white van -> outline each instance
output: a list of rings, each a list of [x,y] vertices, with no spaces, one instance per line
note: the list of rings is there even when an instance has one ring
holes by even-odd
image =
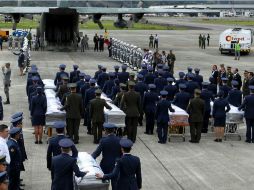
[[[247,54],[250,53],[251,47],[253,40],[253,34],[251,29],[233,28],[235,29],[228,29],[223,32],[220,34],[219,43],[219,49],[221,53],[221,54],[226,53],[230,53],[230,54],[234,52],[235,45],[239,39],[239,41],[241,46],[241,52],[246,52]]]

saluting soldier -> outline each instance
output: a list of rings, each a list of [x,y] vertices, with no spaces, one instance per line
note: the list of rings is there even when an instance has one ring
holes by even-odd
[[[142,181],[141,166],[140,159],[137,157],[130,154],[131,148],[133,146],[133,142],[131,140],[127,139],[122,139],[120,140],[121,150],[123,154],[123,155],[117,162],[112,172],[107,174],[102,175],[100,174],[96,174],[96,177],[100,179],[105,180],[116,178],[117,179],[116,184],[116,189],[119,190],[137,190],[142,188]]]
[[[140,94],[134,91],[135,85],[135,84],[133,81],[129,81],[128,84],[129,91],[125,93],[122,97],[121,103],[120,104],[120,108],[125,111],[126,117],[126,123],[127,133],[128,139],[131,139],[135,144],[136,139],[138,122],[138,119],[140,115],[141,109],[141,99]]]
[[[69,155],[72,145],[73,147],[73,143],[69,138],[65,138],[59,141],[59,145],[61,148],[61,154],[52,158],[51,170],[52,182],[51,189],[54,190],[60,190],[58,189],[65,190],[69,190],[74,189],[73,184],[73,173],[75,173],[75,176],[83,178],[86,174],[86,172],[81,172],[78,168],[76,159]]]
[[[116,136],[114,132],[115,132],[116,127],[114,124],[108,123],[104,123],[103,126],[106,132],[106,134],[107,136],[101,139],[99,145],[96,150],[92,153],[92,157],[95,159],[100,156],[101,153],[102,155],[102,159],[100,163],[100,166],[104,174],[108,174],[112,172],[115,166],[116,161],[121,158],[122,155],[120,143],[120,138]],[[116,183],[116,178],[112,178],[111,181],[112,190],[117,190]]]
[[[153,84],[149,84],[149,92],[148,92],[144,94],[143,103],[143,109],[146,117],[146,129],[145,134],[152,135],[154,130],[155,118],[156,104],[159,100],[158,95],[156,92],[156,86]]]
[[[170,119],[169,116],[168,110],[171,112],[175,112],[175,111],[171,106],[171,105],[170,101],[166,101],[168,100],[166,99],[168,94],[167,91],[160,91],[161,99],[158,103],[156,108],[156,112],[157,128],[158,136],[159,140],[158,143],[163,144],[165,144],[167,140],[168,132],[168,127]]]
[[[80,120],[83,113],[82,96],[76,93],[76,83],[69,83],[68,86],[71,90],[71,94],[67,96],[65,104],[60,110],[66,110],[66,114],[67,132],[68,136],[72,139],[73,139],[75,144],[78,144],[79,140],[79,130]]]
[[[22,160],[20,148],[17,141],[20,138],[21,128],[20,128],[15,127],[11,128],[9,132],[10,136],[9,140],[7,142],[8,147],[10,155],[11,161],[9,166],[8,167],[9,186],[9,190],[20,190],[20,176]]]
[[[243,97],[247,96],[247,94],[248,96],[250,92],[249,87],[249,76],[248,75],[249,73],[246,69],[244,72],[244,78],[242,88]]]
[[[75,82],[79,81],[79,75],[80,71],[78,70],[79,66],[77,65],[73,65],[73,71],[70,72],[70,83],[77,83]]]
[[[67,138],[64,133],[64,129],[66,125],[65,126],[65,122],[61,121],[58,121],[54,123],[53,128],[57,129],[56,130],[57,135],[54,137],[53,137],[50,139],[49,140],[47,152],[47,167],[50,171],[51,169],[52,156],[53,157],[61,154],[61,148],[59,144],[59,141],[63,139]],[[75,146],[74,143],[71,147],[72,157],[76,159],[78,156],[78,151]]]
[[[205,111],[205,101],[200,98],[201,91],[199,89],[195,89],[195,92],[194,97],[190,102],[187,108],[187,111],[189,115],[189,122],[190,126],[191,140],[188,142],[195,143],[199,143],[201,137],[201,133],[203,122],[204,115]]]
[[[95,99],[91,100],[90,102],[90,106],[89,113],[92,123],[92,129],[94,137],[94,144],[98,144],[100,140],[102,137],[102,128],[104,121],[105,123],[104,111],[104,107],[108,109],[112,109],[111,106],[108,105],[105,100],[100,98],[102,91],[99,89],[98,88],[95,92]]]

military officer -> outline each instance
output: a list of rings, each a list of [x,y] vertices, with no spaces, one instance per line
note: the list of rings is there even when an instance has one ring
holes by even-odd
[[[136,83],[135,77],[135,73],[134,72],[130,72],[132,73],[129,73],[129,81],[131,81],[135,83]],[[128,83],[127,84],[128,86]]]
[[[231,83],[233,87],[229,92],[228,95],[227,99],[229,104],[234,105],[232,106],[239,107],[242,103],[242,92],[239,90],[238,89],[239,83],[237,81],[233,80]]]
[[[78,70],[79,66],[77,65],[73,65],[73,71],[70,72],[70,83],[77,83],[75,82],[79,81],[79,75],[80,71]]]
[[[119,80],[118,78],[114,79],[114,86],[112,88],[110,96],[109,94],[108,97],[114,101],[116,97],[117,93],[121,92],[120,91],[120,87]]]
[[[64,133],[64,129],[66,125],[65,126],[65,122],[61,121],[56,121],[53,126],[56,130],[57,135],[56,136],[49,139],[47,153],[47,167],[50,171],[51,169],[52,156],[53,157],[61,154],[61,147],[59,145],[59,141],[63,139],[67,138]],[[73,158],[77,158],[78,154],[78,150],[76,149],[75,145],[73,145],[69,148],[71,148],[72,156]]]
[[[247,96],[247,94],[248,96],[250,92],[249,87],[249,82],[248,73],[249,73],[246,69],[244,72],[244,78],[242,88],[243,97]]]
[[[158,95],[156,92],[156,86],[153,84],[149,84],[149,92],[148,92],[144,94],[143,103],[143,107],[142,105],[146,118],[146,129],[145,134],[150,134],[152,135],[154,130],[155,118],[156,104],[159,100]]]
[[[199,68],[195,68],[194,70],[195,72],[194,79],[193,80],[199,84],[200,89],[201,89],[203,80],[203,76],[198,73],[200,73],[200,69]]]
[[[140,94],[134,91],[135,85],[135,83],[131,81],[129,81],[128,84],[129,91],[125,93],[122,97],[120,105],[120,108],[125,111],[126,117],[126,121],[127,137],[135,143],[136,139],[137,129],[138,123],[138,119],[140,115],[141,111],[141,99]]]
[[[193,72],[193,68],[191,67],[187,67],[187,73],[185,74],[186,80],[188,75],[189,74],[193,74],[192,70]]]
[[[127,66],[126,65],[122,65],[122,72],[119,72],[118,77],[120,83],[122,83],[126,84],[129,78],[129,72],[125,71],[127,70]]]
[[[217,84],[215,84],[214,79],[215,81],[214,77],[210,77],[209,80],[210,83],[207,88],[211,93],[212,91],[213,96],[215,97],[217,94]]]
[[[152,66],[148,66],[148,70],[147,68],[148,72],[147,75],[144,77],[144,81],[147,85],[152,84],[153,84],[156,77],[153,73],[153,67]]]
[[[117,162],[112,172],[107,174],[102,175],[100,174],[96,174],[96,177],[105,180],[116,178],[117,178],[116,187],[117,190],[125,190],[129,189],[133,190],[137,190],[142,188],[142,181],[141,166],[140,159],[137,157],[130,154],[131,148],[133,146],[133,142],[131,140],[127,139],[121,139],[120,142],[121,148],[123,155]]]
[[[98,88],[95,92],[95,99],[94,99],[90,101],[90,105],[89,112],[92,123],[92,129],[94,137],[94,144],[98,144],[100,140],[102,137],[102,128],[104,121],[105,123],[104,112],[104,107],[111,110],[112,109],[111,106],[108,105],[104,99],[101,99],[101,95],[102,91],[99,89]]]
[[[144,76],[145,77],[148,72],[147,67],[147,65],[143,63],[141,65],[141,71],[137,72],[140,74]]]
[[[3,79],[4,90],[6,97],[6,102],[5,100],[4,104],[10,104],[9,93],[9,88],[11,84],[11,72],[10,63],[6,63],[5,66],[2,67]]]
[[[120,93],[119,91],[116,95],[116,98],[114,100],[114,104],[118,107],[120,107],[120,103],[122,98],[126,91],[127,86],[125,84],[121,83],[120,83],[119,87],[120,85]]]
[[[78,144],[79,138],[79,130],[80,120],[83,113],[82,96],[76,93],[76,87],[77,87],[76,83],[69,83],[68,86],[71,90],[71,94],[67,96],[65,104],[60,110],[66,110],[66,114],[67,132],[68,136],[72,139],[73,139],[75,144]]]
[[[98,71],[95,72],[94,79],[96,79],[97,80],[100,73],[101,75],[102,71],[101,69],[103,67],[100,65],[98,65]]]
[[[235,68],[234,73],[233,71],[234,76],[233,74],[233,80],[237,81],[239,85],[238,85],[237,89],[240,90],[242,86],[242,81],[241,76],[238,72],[238,68]]]
[[[9,189],[12,190],[20,190],[20,176],[22,160],[20,148],[17,141],[20,137],[21,128],[14,127],[12,128],[11,128],[9,132],[10,136],[9,140],[7,142],[8,147],[10,154],[11,161],[9,166],[8,167],[9,185]]]
[[[98,89],[95,87],[96,81],[95,79],[90,79],[89,84],[90,82],[90,87],[87,91],[86,89],[84,104],[85,112],[85,117],[87,124],[87,134],[92,134],[91,129],[91,118],[89,116],[89,108],[90,108],[89,104],[91,100],[95,98],[95,91]]]
[[[167,100],[172,101],[173,101],[174,98],[176,93],[178,92],[176,91],[178,91],[176,86],[172,84],[174,81],[174,79],[169,77],[168,79],[167,77],[168,86],[167,84],[164,88],[164,90],[168,92],[167,99]]]
[[[228,78],[221,78],[222,82],[222,86],[220,86],[220,90],[224,92],[224,98],[226,98],[227,97],[229,92],[231,89],[232,88],[228,86]],[[231,86],[231,81],[230,84]]]
[[[180,82],[179,87],[180,92],[176,93],[176,94],[173,101],[172,100],[172,104],[177,105],[175,106],[182,108],[180,109],[186,110],[188,105],[191,98],[191,95],[187,92],[186,91],[187,86],[185,84],[181,83]]]
[[[116,161],[120,158],[121,158],[122,155],[120,143],[120,138],[118,137],[114,134],[116,127],[114,124],[108,123],[104,123],[103,126],[106,132],[106,134],[107,136],[101,139],[99,145],[96,150],[92,153],[92,157],[95,159],[100,156],[101,153],[102,155],[102,159],[100,163],[100,166],[104,174],[107,174],[112,172],[115,166]],[[112,178],[111,181],[112,190],[117,190],[116,185],[116,178]]]
[[[252,85],[250,86],[254,85],[254,73],[253,72],[249,72],[248,75],[249,81],[249,85]]]
[[[52,158],[51,170],[52,182],[51,189],[54,190],[59,190],[57,189],[65,190],[69,190],[74,189],[73,184],[73,173],[75,173],[75,176],[83,178],[86,174],[88,172],[81,172],[78,167],[76,161],[76,159],[69,155],[72,145],[73,147],[73,142],[69,139],[68,138],[64,138],[59,141],[59,145],[61,148],[61,154],[56,156]]]
[[[102,73],[98,75],[98,78],[97,83],[100,88],[103,88],[105,83],[109,78],[108,72],[107,74],[106,71],[107,70],[106,67],[102,67],[102,69],[101,67]]]
[[[115,65],[114,67],[115,73],[114,71],[115,77],[116,78],[118,78],[119,71],[120,67],[117,65]]]
[[[158,93],[163,90],[164,86],[168,85],[167,84],[167,79],[163,78],[163,73],[164,75],[163,70],[159,70],[158,73],[158,79],[157,77],[154,81],[154,83],[156,86],[157,93]]]
[[[193,81],[194,77],[194,75],[192,74],[188,74],[187,76],[187,80],[188,80],[186,84],[187,88],[188,89],[186,89],[189,94],[190,92],[191,97],[194,97],[194,93],[195,89],[199,89],[200,88],[197,82]]]
[[[135,91],[139,93],[141,98],[141,102],[142,104],[145,92],[149,91],[148,90],[148,86],[143,82],[143,78],[144,78],[142,74],[138,74],[137,77],[138,80],[135,86]],[[143,109],[141,109],[141,110],[138,123],[139,123],[140,126],[143,126]]]
[[[157,128],[158,136],[159,140],[158,143],[163,144],[165,144],[167,140],[168,132],[168,127],[170,119],[169,117],[168,110],[171,112],[175,112],[175,111],[171,106],[171,105],[170,101],[167,101],[166,97],[167,99],[168,92],[163,90],[163,91],[160,92],[161,98],[161,99],[158,103],[156,108],[156,112]]]
[[[79,79],[76,83],[77,85],[76,90],[77,88],[77,93],[80,93],[81,89],[85,84],[85,79],[84,81],[85,75],[85,73],[80,72],[79,75]]]
[[[233,79],[234,74],[233,74],[230,66],[227,66],[227,71],[226,76],[228,79],[227,84],[230,88],[231,87],[231,83]]]
[[[57,96],[60,100],[61,102],[64,96],[64,94],[68,93],[69,92],[69,88],[67,86],[69,79],[67,76],[63,75],[62,78],[62,84],[60,85],[56,94],[56,98]]]
[[[207,82],[203,82],[202,85],[202,89],[201,93],[200,98],[204,100],[205,104],[205,109],[203,121],[202,133],[207,133],[208,131],[209,117],[210,119],[211,107],[210,102],[213,101],[214,101],[214,97],[212,93],[208,89],[209,83]]]
[[[66,72],[65,71],[66,65],[62,64],[61,64],[59,66],[59,72],[57,72],[55,78],[54,83],[57,87],[58,84],[61,80],[61,76],[64,75],[66,75],[69,79],[69,74]]]
[[[247,95],[244,99],[243,103],[242,104],[238,109],[239,110],[244,110],[244,116],[246,120],[246,124],[247,128],[246,133],[246,141],[244,142],[250,143],[254,143],[254,86],[249,86],[250,91],[250,95]]]
[[[183,72],[179,72],[179,78],[180,79],[176,80],[176,84],[175,84],[178,89],[179,89],[179,84],[185,84],[188,82],[184,79],[185,77],[185,73]]]
[[[163,71],[164,71],[163,77],[167,79],[168,78],[173,78],[175,82],[175,80],[173,75],[169,70],[169,66],[168,65],[164,65],[163,67]]]
[[[109,72],[108,77],[109,75],[109,80],[106,81],[103,87],[102,91],[108,96],[111,94],[113,86],[115,85],[114,82],[115,74],[113,72]]]
[[[91,76],[89,75],[85,75],[84,80],[85,78],[85,84],[81,87],[80,92],[82,96],[82,100],[84,101],[85,99],[85,95],[86,91],[90,88],[90,83],[89,82],[91,78]]]
[[[7,172],[5,171],[1,172],[0,173],[0,189],[3,190],[8,190],[8,184],[9,184]]]
[[[29,72],[30,76],[28,75],[26,87],[26,92],[28,96],[29,87],[33,84],[33,82],[32,78],[35,76],[37,76],[39,78],[38,83],[41,87],[42,86],[44,85],[39,74],[37,70],[37,68],[31,68],[31,70]]]
[[[217,65],[213,65],[212,67],[212,71],[211,76],[213,78],[212,82],[213,80],[213,84],[217,85],[218,80],[219,76],[219,72],[217,68]]]
[[[188,142],[195,143],[199,143],[201,137],[201,133],[205,111],[205,101],[200,98],[201,91],[199,89],[195,89],[194,97],[190,102],[187,108],[187,112],[189,115],[189,122],[190,126],[191,140]]]
[[[29,104],[30,104],[32,97],[32,96],[36,95],[36,90],[39,85],[38,83],[39,79],[39,77],[35,76],[33,77],[32,78],[33,84],[29,86],[28,91],[28,100]]]

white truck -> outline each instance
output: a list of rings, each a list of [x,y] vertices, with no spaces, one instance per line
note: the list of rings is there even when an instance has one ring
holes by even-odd
[[[220,34],[219,43],[219,49],[222,55],[224,53],[230,53],[228,54],[234,53],[235,49],[235,45],[239,40],[241,47],[241,52],[244,52],[248,54],[250,53],[251,47],[253,40],[253,33],[251,29],[233,28],[235,29],[228,29],[223,32]]]

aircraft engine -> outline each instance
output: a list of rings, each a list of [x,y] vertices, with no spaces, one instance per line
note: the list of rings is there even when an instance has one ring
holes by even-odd
[[[118,19],[114,22],[114,26],[118,28],[127,28],[128,26],[128,24],[126,20],[124,20],[122,14],[118,14]]]
[[[93,17],[93,22],[97,24],[99,24],[97,25],[101,28],[99,29],[103,29],[104,28],[103,23],[102,25],[100,18],[101,20],[102,14],[94,14]]]

